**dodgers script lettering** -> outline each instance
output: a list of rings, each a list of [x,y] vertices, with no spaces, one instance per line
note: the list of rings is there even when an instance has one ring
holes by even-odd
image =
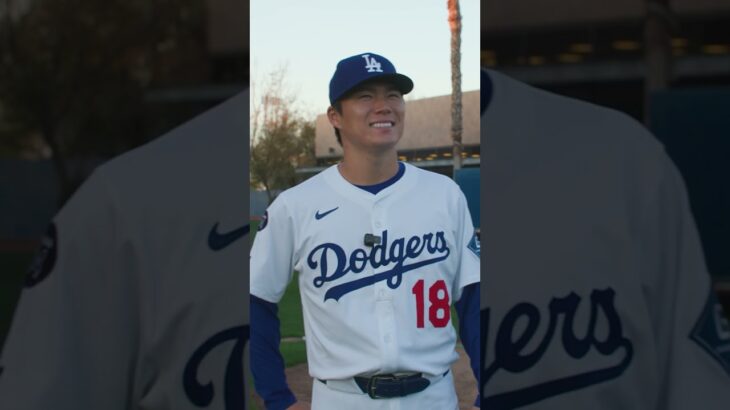
[[[381,244],[371,247],[369,252],[360,248],[354,250],[348,255],[342,247],[334,243],[324,243],[317,246],[310,252],[307,262],[310,269],[319,269],[319,275],[313,279],[314,286],[319,288],[328,282],[338,281],[350,273],[357,274],[362,272],[368,265],[374,269],[385,267],[392,267],[388,270],[333,286],[326,291],[324,300],[332,299],[337,300],[349,292],[386,280],[389,287],[394,289],[400,286],[403,274],[409,271],[445,260],[449,256],[450,251],[443,232],[427,233],[421,236],[413,236],[407,239],[403,237],[395,239],[389,245],[388,236],[388,231],[384,230],[381,235],[382,239]],[[419,258],[424,252],[435,257],[428,259],[422,259],[409,264],[406,262]],[[334,265],[330,263],[333,259]]]
[[[527,405],[556,395],[583,388],[612,379],[621,375],[630,363],[633,355],[633,345],[624,335],[621,319],[614,305],[615,290],[608,288],[603,290],[593,290],[590,296],[590,313],[588,325],[584,336],[575,335],[576,315],[581,304],[581,297],[573,292],[563,298],[553,298],[549,304],[549,313],[547,329],[534,350],[526,351],[528,345],[536,336],[541,320],[540,310],[531,303],[519,303],[507,312],[498,327],[493,354],[488,349],[490,309],[483,309],[481,315],[482,328],[485,333],[482,339],[482,371],[481,375],[483,402],[489,408],[512,408]],[[486,390],[490,380],[500,370],[512,373],[520,373],[539,366],[549,347],[556,339],[560,341],[564,352],[573,359],[581,359],[593,350],[606,357],[616,357],[618,364],[551,380],[535,385],[523,387],[487,397]],[[600,316],[608,332],[599,332],[597,326]],[[558,324],[562,316],[562,328],[558,332]],[[607,333],[604,337],[598,338],[597,333]],[[525,322],[527,326],[518,326],[518,322]],[[486,362],[491,355],[492,362]],[[514,335],[519,328],[519,334]]]

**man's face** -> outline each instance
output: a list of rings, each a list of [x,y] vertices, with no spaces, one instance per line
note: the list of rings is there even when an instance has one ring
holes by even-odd
[[[359,87],[340,100],[341,104],[341,114],[331,107],[328,111],[328,117],[332,125],[340,130],[343,146],[346,150],[350,146],[360,150],[374,151],[381,151],[393,148],[402,136],[405,118],[405,104],[401,92],[392,84],[385,82],[371,82]]]

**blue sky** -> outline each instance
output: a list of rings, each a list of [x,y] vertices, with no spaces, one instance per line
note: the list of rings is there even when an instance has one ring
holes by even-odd
[[[267,74],[286,64],[288,76],[286,84],[297,96],[302,112],[311,117],[325,112],[328,105],[328,84],[337,62],[342,58],[365,52],[372,52],[383,55],[393,62],[397,70],[411,77],[415,85],[409,99],[451,94],[450,51],[450,38],[446,0],[370,0],[366,1],[320,0],[251,0],[251,85],[261,84]],[[462,24],[462,91],[479,89],[479,2],[475,0],[461,0]]]

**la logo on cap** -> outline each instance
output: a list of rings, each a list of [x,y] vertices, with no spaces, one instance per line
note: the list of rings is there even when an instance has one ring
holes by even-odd
[[[366,68],[368,72],[383,72],[381,68],[381,63],[377,62],[374,57],[370,57],[369,54],[365,54],[361,56],[365,59],[366,63],[365,68]]]

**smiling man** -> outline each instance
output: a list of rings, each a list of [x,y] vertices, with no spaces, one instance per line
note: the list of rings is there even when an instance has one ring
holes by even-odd
[[[301,184],[282,193],[270,206],[253,246],[251,256],[251,364],[256,388],[270,409],[307,409],[309,404],[298,401],[287,387],[278,346],[280,342],[276,303],[280,301],[294,271],[298,271],[310,373],[314,380],[311,405],[313,409],[457,409],[457,401],[450,366],[459,357],[455,350],[456,335],[451,322],[451,304],[455,304],[459,317],[461,338],[477,376],[479,333],[479,245],[463,193],[451,179],[397,161],[396,145],[405,131],[406,107],[403,96],[414,88],[411,79],[397,72],[392,63],[380,55],[364,53],[340,61],[330,83],[328,117],[344,150],[342,161]]]

